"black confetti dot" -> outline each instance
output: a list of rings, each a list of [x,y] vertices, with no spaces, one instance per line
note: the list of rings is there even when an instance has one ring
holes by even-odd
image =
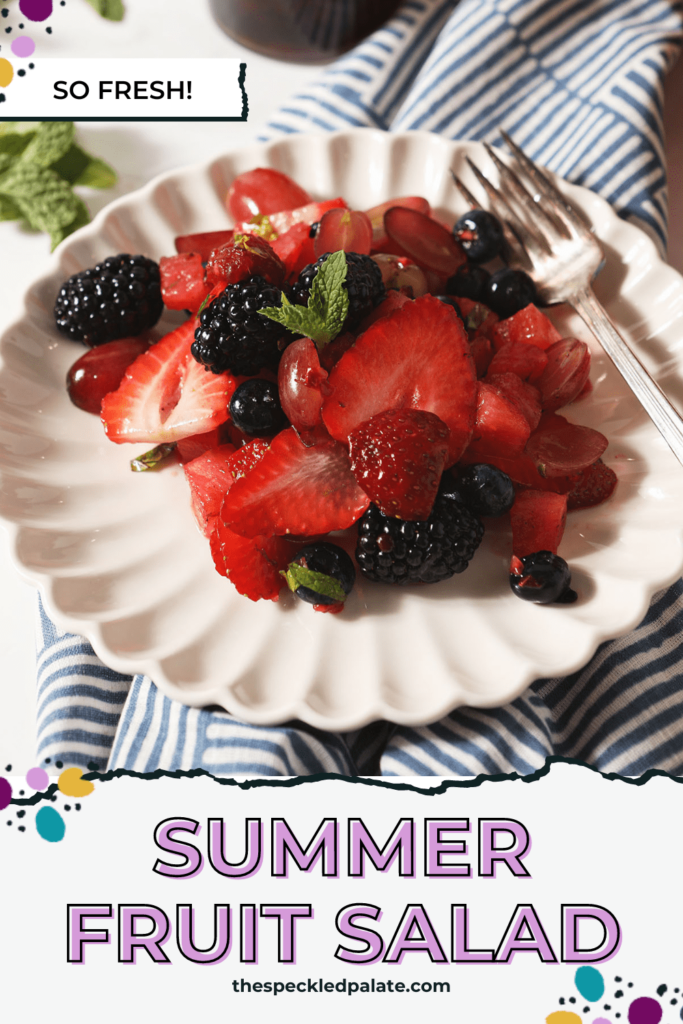
[[[5,823],[10,826],[12,825],[12,821],[10,820],[9,820]]]
[[[47,757],[44,759],[46,764],[50,764],[51,762],[51,758]]]
[[[564,997],[560,997],[559,999],[559,1003],[560,1005],[564,1005],[565,1004],[565,1000]]]
[[[20,23],[18,27],[20,28],[18,29],[24,29],[24,27],[25,27],[23,23]]]
[[[663,996],[666,993],[667,989],[667,985],[665,984],[661,984],[657,987],[656,991],[659,996]]]
[[[590,1007],[588,1006],[587,1006],[583,1008],[583,1013],[587,1013],[590,1011]]]
[[[51,27],[47,27],[46,29],[46,33],[49,34],[53,33],[52,32],[52,28]]]
[[[20,790],[19,793],[20,796],[23,796],[25,791],[24,790]]]
[[[34,69],[35,65],[33,63],[29,63],[28,67],[30,68],[28,69]]]
[[[21,832],[25,832],[25,826],[21,825],[17,829]]]
[[[18,75],[21,77],[25,76],[26,72],[23,68],[18,71]]]
[[[4,93],[0,93],[0,103],[6,102],[5,101],[6,97],[5,97]]]
[[[627,987],[631,988],[633,987],[633,983],[629,982],[627,985]]]
[[[60,0],[60,6],[66,6],[66,0]]]
[[[677,1005],[677,999],[673,998],[670,1002],[671,1005]]]
[[[50,798],[52,802],[56,802],[57,800],[57,796],[53,794]]]
[[[3,8],[1,14],[2,12],[2,16],[6,18],[9,14],[9,9],[7,8]]]
[[[607,1011],[609,1011],[611,1008],[610,1004],[604,1004],[603,1009]]]
[[[5,769],[8,773],[9,772],[12,770],[12,765],[10,764],[8,765],[6,765]]]
[[[66,804],[64,806],[64,810],[66,811],[70,811],[71,807],[70,805]]]
[[[674,988],[674,992],[677,993],[679,993],[679,988]]]
[[[76,811],[80,811],[81,807],[80,803],[76,803],[75,805],[75,809]]]
[[[614,981],[618,983],[622,981],[622,978],[618,976],[614,978]]]
[[[616,1018],[620,1018],[621,1016],[621,1014],[620,1013],[616,1013],[615,1016]]]
[[[61,769],[63,766],[63,762],[59,761],[56,761],[55,764],[56,767]]]
[[[18,818],[22,818],[24,817],[26,812],[23,809],[17,812],[17,816]]]
[[[624,994],[622,990],[617,990],[614,994],[614,998],[619,998],[623,997],[623,993]]]
[[[570,1003],[572,1004],[576,1003],[576,999],[574,997],[570,997],[569,1000]]]
[[[93,762],[89,762],[87,766],[88,770],[93,771],[97,771],[99,770],[99,766],[97,763]]]
[[[11,33],[12,31],[12,27],[10,26],[5,29],[6,34],[7,33]]]

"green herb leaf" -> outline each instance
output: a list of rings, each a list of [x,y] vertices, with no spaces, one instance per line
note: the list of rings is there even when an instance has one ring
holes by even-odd
[[[57,228],[50,232],[51,240],[51,249],[54,250],[59,243],[79,228],[84,226],[90,222],[90,214],[84,202],[78,197],[76,197],[77,211],[73,220],[68,224],[62,227]]]
[[[343,603],[347,595],[339,581],[333,577],[323,573],[314,571],[296,562],[291,562],[286,571],[282,570],[281,574],[285,577],[290,590],[294,592],[301,586],[307,587],[316,593],[329,598],[339,603]]]
[[[151,471],[159,469],[174,453],[176,448],[176,443],[163,443],[130,461],[131,470],[136,472]]]
[[[349,302],[348,293],[344,285],[347,272],[346,254],[341,250],[328,257],[317,272],[312,285],[307,307],[292,304],[282,292],[282,307],[266,307],[258,312],[279,323],[292,333],[304,335],[312,339],[320,351],[340,333],[348,311]]]
[[[101,159],[89,155],[81,147],[74,143],[64,155],[55,163],[50,168],[71,184],[96,188],[109,188],[116,184],[117,176],[113,169]]]
[[[12,200],[7,196],[5,196],[0,193],[0,221],[21,219],[22,215],[20,210]]]
[[[13,159],[21,155],[29,144],[35,133],[3,132],[0,136],[0,153],[8,158]]]
[[[46,232],[51,235],[58,232],[73,222],[79,212],[80,200],[73,193],[71,187],[52,170],[31,164],[25,164],[22,159],[0,182],[0,193],[12,200],[32,228]]]
[[[125,11],[122,0],[86,0],[103,18],[114,21],[120,21],[124,18]]]
[[[21,156],[21,162],[45,168],[49,167],[55,163],[67,153],[73,141],[75,130],[74,122],[42,122],[27,146]]]

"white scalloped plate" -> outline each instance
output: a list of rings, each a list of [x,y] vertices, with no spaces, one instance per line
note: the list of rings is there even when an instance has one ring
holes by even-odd
[[[343,194],[352,206],[364,209],[394,195],[422,194],[451,221],[464,210],[448,176],[451,165],[467,179],[466,155],[488,162],[479,144],[452,143],[425,132],[398,135],[362,130],[330,135],[302,136],[242,149],[211,164],[174,171],[112,204],[60,248],[51,273],[28,290],[25,316],[3,336],[0,381],[0,513],[10,531],[19,570],[42,589],[50,613],[62,627],[87,635],[101,659],[122,672],[147,672],[168,695],[190,705],[218,704],[249,722],[268,724],[298,718],[325,729],[349,729],[379,717],[407,725],[434,721],[459,705],[494,706],[515,698],[533,678],[568,673],[584,665],[600,642],[631,629],[643,617],[652,594],[681,574],[683,472],[621,380],[580,324],[558,312],[564,333],[581,335],[593,346],[593,398],[569,409],[568,417],[602,430],[611,441],[604,459],[620,476],[616,496],[599,508],[571,514],[561,552],[571,565],[580,600],[574,606],[538,607],[513,599],[508,586],[509,537],[504,526],[492,529],[466,574],[432,587],[395,590],[360,580],[341,616],[319,615],[287,594],[277,603],[248,601],[214,572],[208,545],[194,525],[181,469],[146,475],[131,474],[128,460],[145,447],[109,444],[97,419],[73,408],[64,389],[65,372],[83,350],[56,334],[51,312],[58,285],[68,276],[116,251],[141,252],[155,258],[174,252],[174,235],[229,226],[222,200],[234,175],[258,165],[283,169],[319,199]],[[597,289],[610,314],[675,401],[683,398],[681,371],[683,279],[661,261],[647,235],[620,220],[604,202],[586,189],[566,186],[570,199],[584,210],[605,247],[607,262]]]

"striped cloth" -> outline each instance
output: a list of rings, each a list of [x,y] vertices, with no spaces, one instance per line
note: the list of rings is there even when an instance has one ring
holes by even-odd
[[[668,0],[460,0],[408,0],[384,27],[325,71],[313,86],[283,107],[269,124],[267,137],[366,125],[390,130],[425,129],[453,138],[498,141],[501,126],[535,159],[570,180],[598,191],[624,216],[642,226],[663,252],[666,235],[666,184],[662,140],[662,78],[675,59],[683,31],[682,4]],[[347,735],[325,734],[296,722],[273,728],[248,726],[215,709],[189,709],[163,696],[147,677],[125,677],[102,666],[85,640],[58,631],[40,607],[38,635],[38,741],[40,762],[143,771],[203,768],[212,774],[282,776],[335,772],[347,775],[465,775],[535,771],[552,754],[579,759],[607,772],[637,775],[652,767],[683,775],[683,580],[655,597],[643,623],[628,636],[601,646],[589,666],[567,678],[537,681],[517,701],[497,710],[460,709],[434,725],[414,729],[379,723]]]

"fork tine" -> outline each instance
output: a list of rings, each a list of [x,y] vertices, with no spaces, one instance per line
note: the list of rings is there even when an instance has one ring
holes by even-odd
[[[467,162],[480,183],[487,193],[494,207],[498,212],[499,219],[505,223],[510,229],[514,224],[514,235],[531,257],[551,254],[552,250],[544,237],[529,229],[516,214],[504,194],[492,184],[484,174],[468,156]],[[501,215],[500,210],[507,211]]]
[[[555,185],[537,166],[510,137],[504,130],[500,129],[501,135],[523,170],[545,198],[553,203],[553,209],[568,227],[581,236],[591,235],[589,228],[584,220]]]
[[[518,236],[512,232],[505,219],[501,217],[500,219],[506,243],[514,259],[522,262],[525,266],[530,267],[531,263],[527,252]],[[459,177],[458,177],[451,168],[451,173],[454,183],[472,209],[479,209],[480,203],[469,190]]]
[[[547,244],[547,251],[550,255],[552,251],[552,239],[558,233],[563,237],[568,238],[572,237],[571,232],[563,221],[556,216],[552,216],[537,200],[529,191],[514,171],[504,163],[494,149],[490,145],[485,144],[486,151],[498,170],[502,184],[507,186],[513,196],[519,203],[526,213],[533,218],[539,235]],[[543,219],[545,223],[550,229],[551,233],[549,238],[539,223],[539,217]]]

